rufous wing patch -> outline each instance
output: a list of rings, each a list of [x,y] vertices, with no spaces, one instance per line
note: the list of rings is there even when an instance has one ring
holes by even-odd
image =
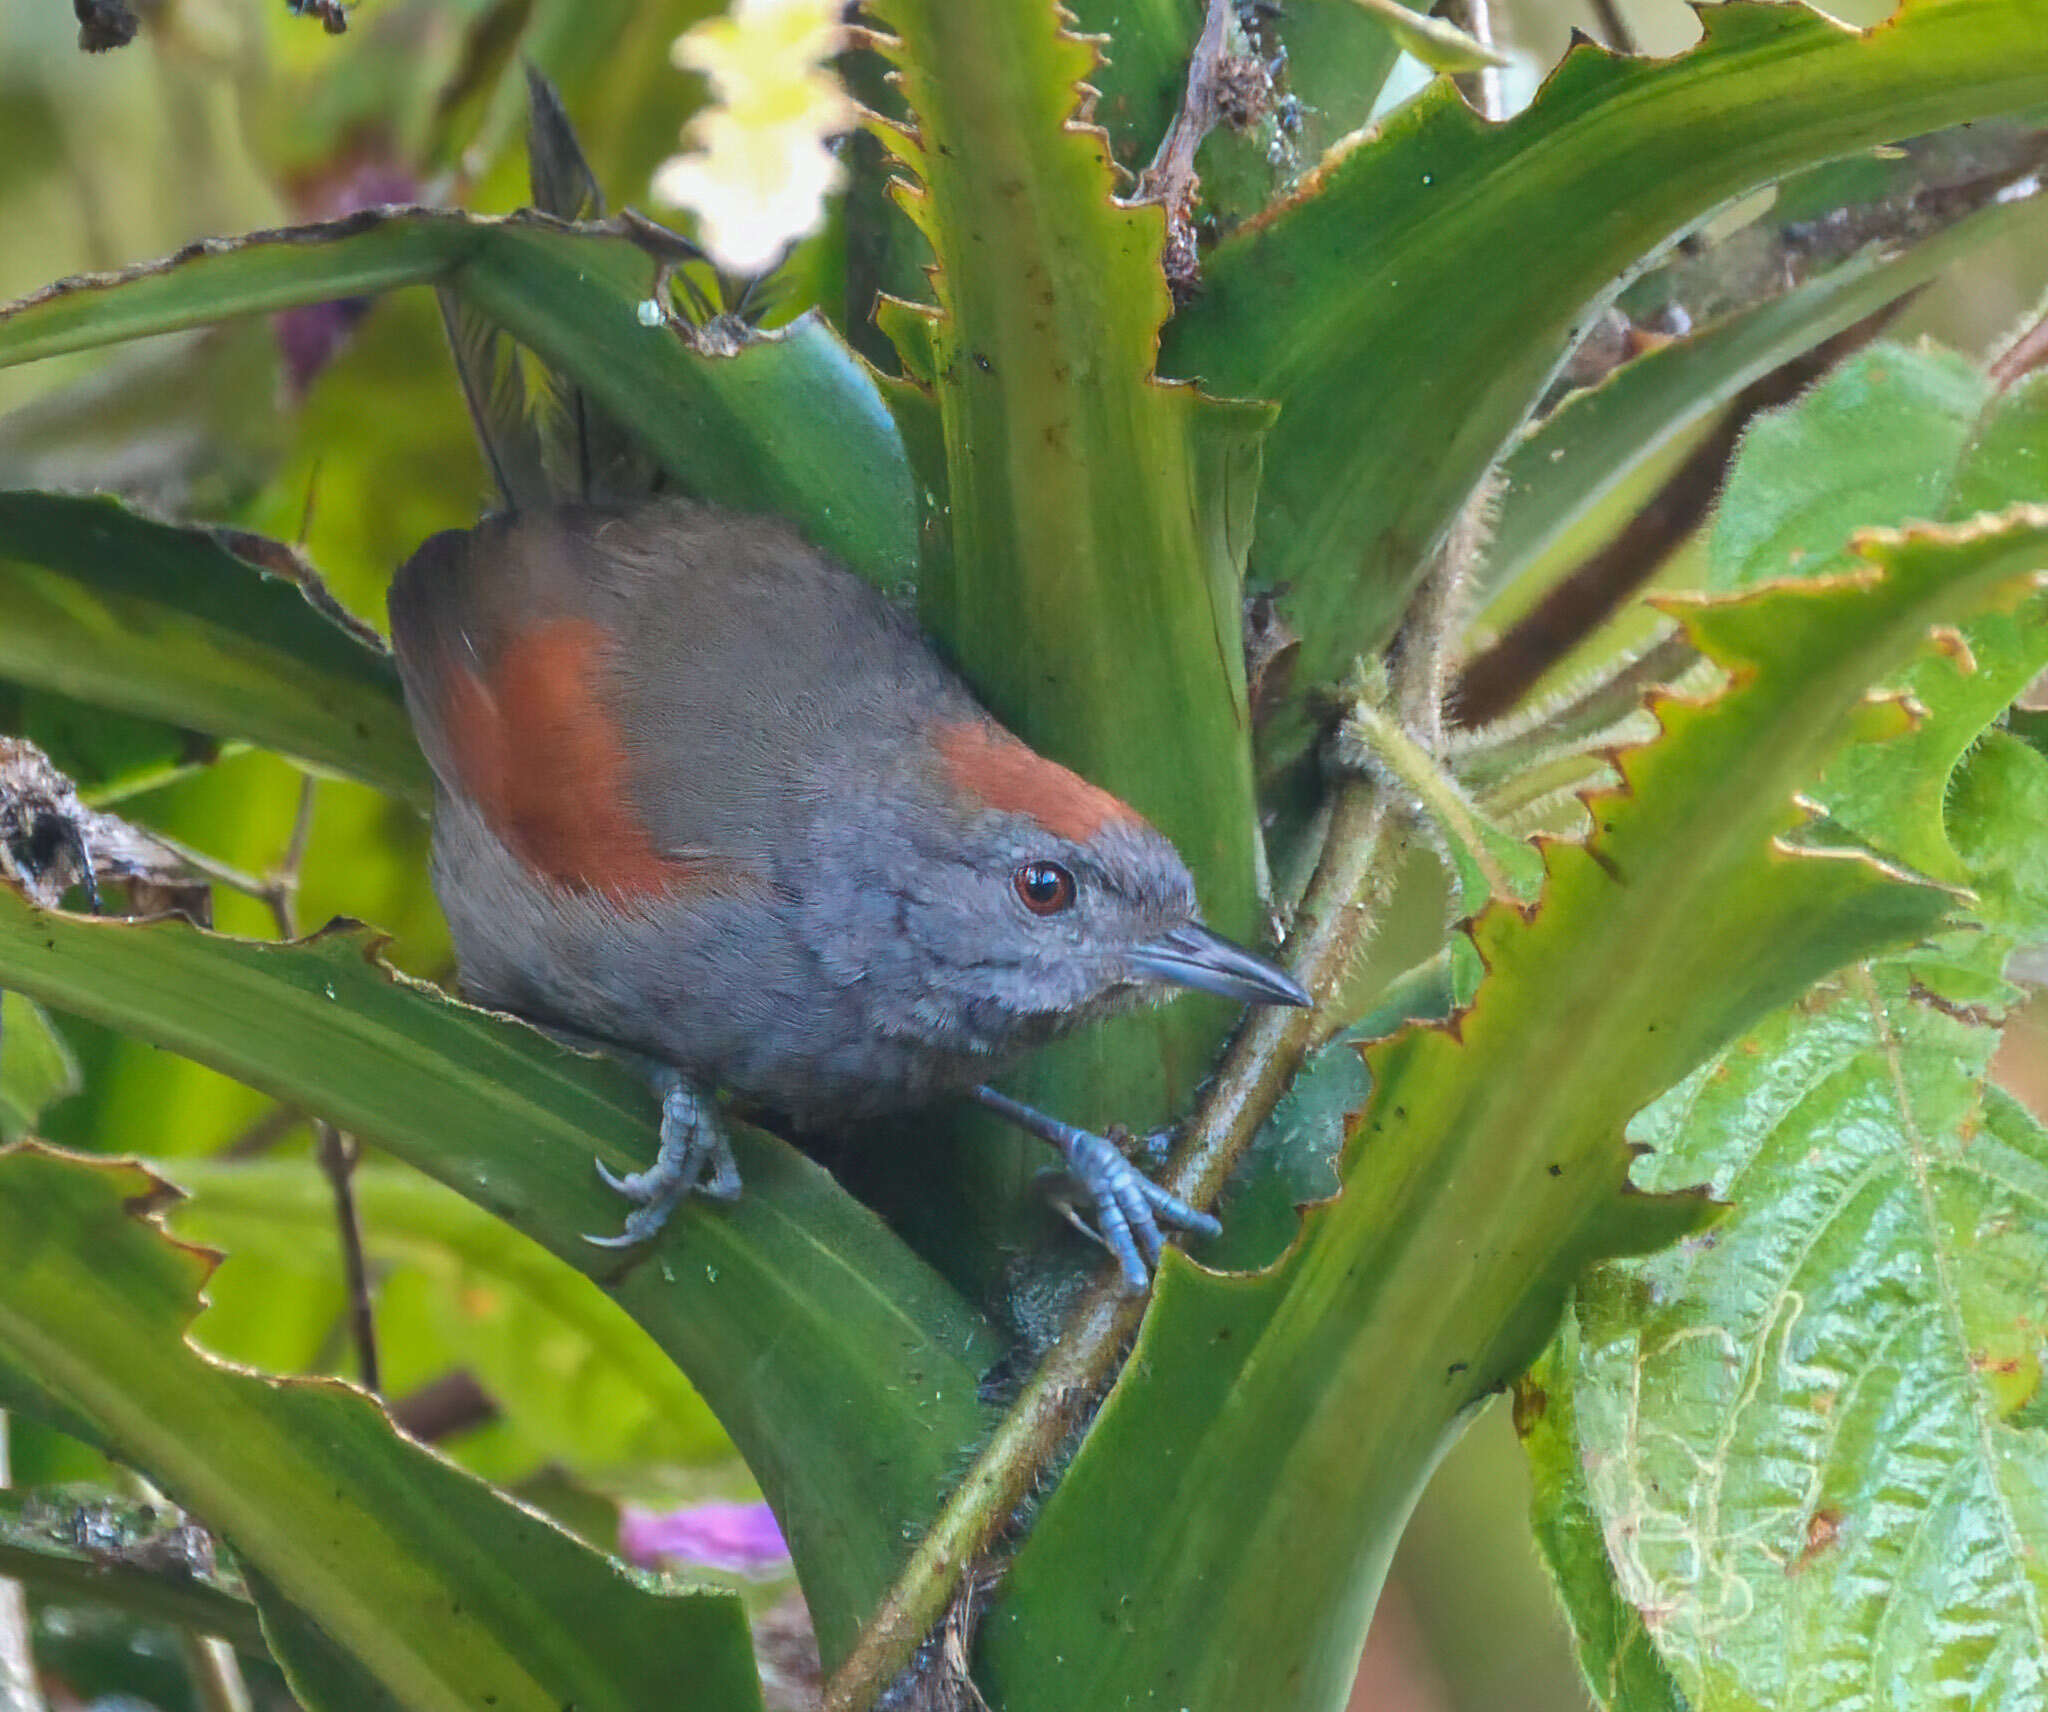
[[[1023,814],[1057,837],[1086,844],[1109,822],[1141,823],[1141,817],[1125,803],[1066,768],[1043,757],[989,719],[951,722],[941,726],[934,741],[945,777],[955,791],[974,804],[1000,812]]]
[[[450,673],[442,713],[457,774],[489,826],[512,853],[533,872],[557,884],[629,901],[691,889],[717,889],[742,876],[716,857],[666,854],[656,846],[633,806],[625,748],[613,715],[600,696],[608,634],[590,620],[557,617],[509,639],[486,680],[468,669]]]

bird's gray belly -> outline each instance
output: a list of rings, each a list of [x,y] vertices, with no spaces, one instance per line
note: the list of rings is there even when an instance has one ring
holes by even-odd
[[[993,1058],[950,1050],[881,1027],[862,980],[829,979],[795,935],[773,896],[707,899],[688,910],[623,908],[600,897],[539,887],[507,858],[465,863],[463,889],[440,885],[462,967],[463,985],[476,1000],[573,1033],[653,1057],[730,1094],[808,1127],[909,1107],[965,1088],[996,1072]],[[509,919],[526,924],[521,931],[506,931]]]

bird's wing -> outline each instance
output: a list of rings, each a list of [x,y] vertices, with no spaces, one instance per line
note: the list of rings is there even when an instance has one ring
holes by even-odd
[[[591,556],[587,532],[573,517],[490,519],[473,531],[451,531],[430,539],[399,572],[388,596],[393,642],[414,727],[443,790],[472,802],[499,841],[539,880],[624,901],[754,888],[761,883],[750,863],[652,825],[639,804],[614,687],[617,638],[586,569]]]

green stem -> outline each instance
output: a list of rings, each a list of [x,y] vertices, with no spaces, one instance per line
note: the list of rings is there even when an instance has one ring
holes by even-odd
[[[182,1639],[188,1674],[200,1712],[252,1712],[252,1700],[232,1646],[223,1640],[188,1631]]]
[[[1369,700],[1360,699],[1347,716],[1340,741],[1348,763],[1380,775],[1409,795],[1428,819],[1441,826],[1466,849],[1494,897],[1514,896],[1513,884],[1487,851],[1488,830],[1474,805],[1430,752],[1414,739],[1400,722]]]
[[[33,1658],[25,1587],[16,1579],[8,1579],[8,1565],[0,1558],[0,1705],[24,1712],[44,1712]],[[10,1422],[6,1411],[0,1409],[0,1489],[6,1488],[11,1479]]]

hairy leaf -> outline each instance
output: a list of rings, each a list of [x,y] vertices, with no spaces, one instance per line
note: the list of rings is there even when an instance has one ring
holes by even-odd
[[[2048,659],[2048,607],[2039,597],[1941,631],[1941,646],[1905,671],[1917,722],[1901,740],[1844,754],[1812,792],[1843,826],[1950,882],[1966,884],[1954,933],[1847,973],[1764,1021],[1639,1117],[1632,1133],[1656,1151],[1638,1176],[1650,1187],[1705,1179],[1734,1209],[1707,1241],[1597,1271],[1539,1382],[1548,1412],[1534,1432],[1539,1526],[1603,1705],[1630,1707],[1622,1669],[1666,1676],[1695,1709],[1836,1706],[1870,1691],[1912,1705],[2021,1705],[2048,1686],[2041,1612],[2048,1589],[2048,1419],[2039,1412],[2043,1348],[2032,1326],[2048,1256],[2048,1133],[1984,1079],[2010,992],[2001,975],[2012,946],[2048,931],[2039,831],[2048,807],[2048,762],[2018,739],[1985,729]],[[1728,583],[1840,571],[1857,523],[1968,510],[2036,489],[2045,395],[2031,383],[2000,397],[1974,368],[1939,351],[1875,348],[1749,435],[1714,536],[1714,571]]]

